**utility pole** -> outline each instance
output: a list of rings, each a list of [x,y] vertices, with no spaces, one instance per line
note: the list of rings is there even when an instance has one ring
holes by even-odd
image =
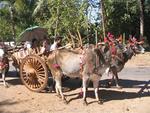
[[[140,40],[144,35],[144,18],[143,9],[144,1],[146,0],[138,0],[139,5],[140,9]]]
[[[105,31],[105,22],[104,9],[104,1],[102,0],[100,0],[100,5],[101,3],[100,8],[100,13],[102,18],[102,22],[103,34],[103,38],[106,36]]]

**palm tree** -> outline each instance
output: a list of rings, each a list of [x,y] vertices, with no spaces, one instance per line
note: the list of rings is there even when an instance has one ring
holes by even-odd
[[[35,3],[37,4],[36,7],[33,12],[32,16],[35,16],[39,11],[41,9],[43,5],[46,1],[44,0],[39,0]]]
[[[11,19],[12,29],[13,40],[15,41],[16,34],[15,27],[14,20],[13,7],[10,2],[6,1],[1,1],[0,4],[0,9],[7,8],[9,9]]]

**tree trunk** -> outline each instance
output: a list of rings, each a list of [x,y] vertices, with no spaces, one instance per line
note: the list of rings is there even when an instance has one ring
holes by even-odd
[[[79,41],[81,48],[83,45],[83,44],[80,32],[79,33],[79,29],[77,29],[77,31],[79,39],[80,43]]]
[[[105,17],[104,12],[105,14],[104,9],[104,0],[100,0],[100,5],[101,3],[100,9],[100,13],[102,18],[102,22],[103,34],[103,39],[105,36]]]
[[[144,0],[138,0],[139,5],[140,9],[140,39],[143,37],[144,33],[144,17],[143,10]]]
[[[73,36],[70,31],[69,29],[68,31],[73,45],[73,48],[75,48],[75,43],[73,37]]]

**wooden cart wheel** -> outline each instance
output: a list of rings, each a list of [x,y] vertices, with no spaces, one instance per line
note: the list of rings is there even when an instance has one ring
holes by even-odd
[[[26,87],[32,91],[36,92],[40,92],[42,90],[47,86],[48,78],[48,71],[46,65],[44,61],[40,56],[34,55],[28,55],[30,56],[26,56],[22,61],[20,68],[20,73],[21,79],[23,83]]]

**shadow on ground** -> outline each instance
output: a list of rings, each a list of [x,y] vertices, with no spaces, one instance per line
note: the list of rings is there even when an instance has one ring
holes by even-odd
[[[119,100],[128,99],[139,98],[143,97],[150,96],[149,88],[150,89],[149,83],[150,85],[150,80],[148,81],[144,81],[130,80],[124,79],[126,80],[121,79],[120,81],[120,85],[124,87],[122,88],[138,88],[140,89],[136,92],[130,92],[120,91],[122,90],[115,91],[110,88],[103,89],[101,90],[100,88],[99,93],[99,97],[103,99],[105,103],[106,102],[113,100]],[[70,79],[66,81],[63,84],[63,86],[69,88],[70,90],[74,90],[78,88],[81,88],[81,80],[79,79]],[[79,93],[74,93],[67,95],[66,93],[66,96],[74,97],[69,100],[70,103],[73,100],[82,98],[82,95],[80,95],[80,91]],[[87,97],[94,98],[95,98],[94,92],[94,88],[93,90],[89,90],[87,93]],[[104,86],[106,86],[103,84],[107,83],[108,80],[102,80],[100,86],[101,87],[105,88]],[[93,87],[91,82],[89,85],[89,87]],[[95,101],[91,102],[88,104],[95,102]]]
[[[131,92],[119,91],[109,90],[101,89],[103,90],[99,90],[98,95],[99,93],[99,97],[102,101],[103,100],[104,103],[107,102],[114,100],[119,100],[130,99],[139,98],[146,97],[150,96],[150,92],[144,92],[140,94],[136,92]],[[71,96],[76,96],[72,98],[69,100],[69,103],[74,100],[79,99],[83,98],[82,97],[79,93],[75,93],[67,95],[66,96],[66,97]],[[88,102],[88,98],[92,98],[95,99],[94,90],[91,90],[87,92],[87,100]],[[87,104],[90,104],[94,103],[97,101],[92,101]]]
[[[143,93],[145,89],[149,91],[150,88],[149,83],[150,85],[150,80],[148,81],[133,80],[125,79],[121,79],[120,78],[119,83],[123,88],[139,88],[139,92],[137,93]],[[77,89],[77,88],[81,88],[82,84],[82,83],[81,79],[67,79],[69,78],[61,80],[64,82],[62,82],[63,84],[63,92],[66,92]],[[22,83],[19,76],[17,76],[16,72],[12,71],[10,71],[7,75],[7,76],[12,78],[14,79],[7,80],[8,84],[14,85],[18,85],[22,84]],[[106,88],[106,86],[108,82],[107,78],[106,80],[101,80],[100,83],[100,87],[105,88]],[[48,82],[48,86],[50,86],[54,85],[54,82],[51,77]],[[90,81],[89,87],[93,87],[91,82]],[[48,91],[43,91],[44,93]],[[110,92],[113,93],[113,91]],[[75,95],[77,94],[72,94]],[[47,90],[46,88],[45,90]]]
[[[8,100],[1,101],[0,104],[0,108],[13,105],[18,104],[24,102],[24,101],[13,101],[8,99]],[[12,110],[10,112],[9,109],[7,111],[5,110],[0,109],[0,113],[12,113]],[[14,113],[29,113],[29,110],[24,110],[26,111],[13,112]],[[26,101],[28,100],[24,100]]]
[[[146,81],[135,80],[125,79],[119,79],[119,85],[123,87],[124,88],[142,88],[146,83],[147,85],[150,84],[150,80]],[[109,81],[109,79],[105,79],[107,80],[103,80],[99,81],[101,82],[101,87],[105,87]],[[146,86],[149,88],[150,88],[150,86]],[[115,85],[114,82],[113,85]]]
[[[14,85],[22,85],[22,83],[20,77],[18,73],[14,71],[9,71],[6,76],[6,81],[9,83],[7,84]],[[13,79],[9,79],[7,80],[7,77],[11,77]]]
[[[150,83],[150,80],[146,81],[134,80],[124,79],[120,79],[119,82],[120,86],[122,86],[124,88],[143,88],[144,86],[148,89],[150,89],[150,85],[149,87]],[[81,87],[82,86],[82,82],[81,79],[71,79],[67,80],[63,82],[63,87],[67,87],[71,89],[72,90],[74,90]],[[106,87],[109,80],[107,79],[105,80],[101,80],[100,83],[100,87],[104,88],[108,88]],[[93,87],[92,82],[90,82],[89,85],[89,87]]]

